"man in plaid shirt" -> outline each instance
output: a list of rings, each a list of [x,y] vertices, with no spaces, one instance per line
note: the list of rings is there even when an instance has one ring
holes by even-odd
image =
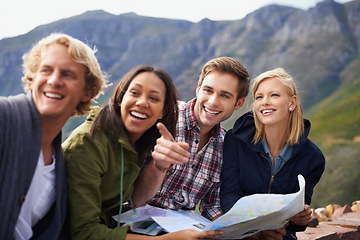
[[[223,159],[222,154],[225,129],[219,124],[230,117],[234,110],[238,110],[242,106],[249,91],[250,78],[248,72],[239,61],[229,57],[219,57],[209,61],[204,65],[199,79],[195,98],[186,103],[179,100],[179,115],[177,126],[176,141],[167,134],[162,134],[166,129],[160,129],[162,136],[157,142],[151,157],[155,159],[167,159],[168,166],[156,166],[160,171],[165,172],[169,170],[159,191],[149,205],[177,210],[193,210],[200,201],[199,209],[202,215],[208,219],[213,220],[222,214],[220,207],[220,177]]]

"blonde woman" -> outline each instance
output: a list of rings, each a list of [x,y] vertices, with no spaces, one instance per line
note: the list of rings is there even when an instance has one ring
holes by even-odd
[[[234,128],[227,133],[224,144],[224,163],[222,175],[221,196],[221,208],[226,213],[241,197],[257,193],[270,193],[285,194],[297,192],[299,188],[297,175],[302,174],[306,180],[304,210],[297,215],[283,228],[275,231],[264,231],[255,235],[250,239],[297,239],[295,232],[304,230],[311,217],[310,205],[313,189],[320,179],[325,167],[325,160],[321,151],[308,137],[310,129],[310,122],[304,118],[301,105],[294,80],[281,67],[264,73],[254,79],[252,87],[254,100],[253,111],[244,114],[236,121]]]

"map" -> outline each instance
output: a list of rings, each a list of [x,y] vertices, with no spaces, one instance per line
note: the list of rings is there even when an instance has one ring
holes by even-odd
[[[269,229],[277,229],[281,227],[304,208],[305,181],[302,175],[298,175],[300,191],[290,194],[255,194],[244,197],[238,200],[236,204],[225,214],[212,222],[203,217],[195,211],[183,211],[167,210],[147,205],[136,209],[136,211],[132,210],[126,212],[121,215],[120,221],[130,225],[137,222],[136,226],[140,225],[151,226],[151,230],[147,229],[140,232],[146,234],[152,230],[157,229],[157,232],[161,230],[169,232],[173,232],[186,229],[195,229],[200,231],[213,230],[220,230],[224,231],[224,235],[215,236],[212,238],[219,239],[241,239],[252,235],[258,232]],[[113,218],[117,220],[117,215]]]

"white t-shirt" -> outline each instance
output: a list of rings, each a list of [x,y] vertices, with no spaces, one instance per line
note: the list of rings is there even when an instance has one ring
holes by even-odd
[[[27,193],[20,212],[17,223],[15,227],[15,231],[14,236],[16,240],[23,239],[29,239],[33,236],[32,227],[41,219],[45,216],[50,209],[55,199],[56,194],[55,189],[55,155],[52,156],[53,160],[52,164],[45,166],[42,152],[41,151],[38,161],[37,165],[31,184]]]

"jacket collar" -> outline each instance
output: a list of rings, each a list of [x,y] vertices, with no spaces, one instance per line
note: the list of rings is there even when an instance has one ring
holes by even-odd
[[[235,137],[244,142],[252,149],[259,152],[264,152],[263,148],[261,144],[262,143],[254,144],[253,138],[255,134],[255,125],[254,120],[253,111],[248,111],[240,117],[237,120],[234,125],[233,129],[230,130]],[[311,124],[309,120],[305,119],[304,120],[304,132],[300,139],[298,144],[294,146],[293,153],[294,156],[298,151],[300,151],[302,145],[306,142],[311,128]]]

